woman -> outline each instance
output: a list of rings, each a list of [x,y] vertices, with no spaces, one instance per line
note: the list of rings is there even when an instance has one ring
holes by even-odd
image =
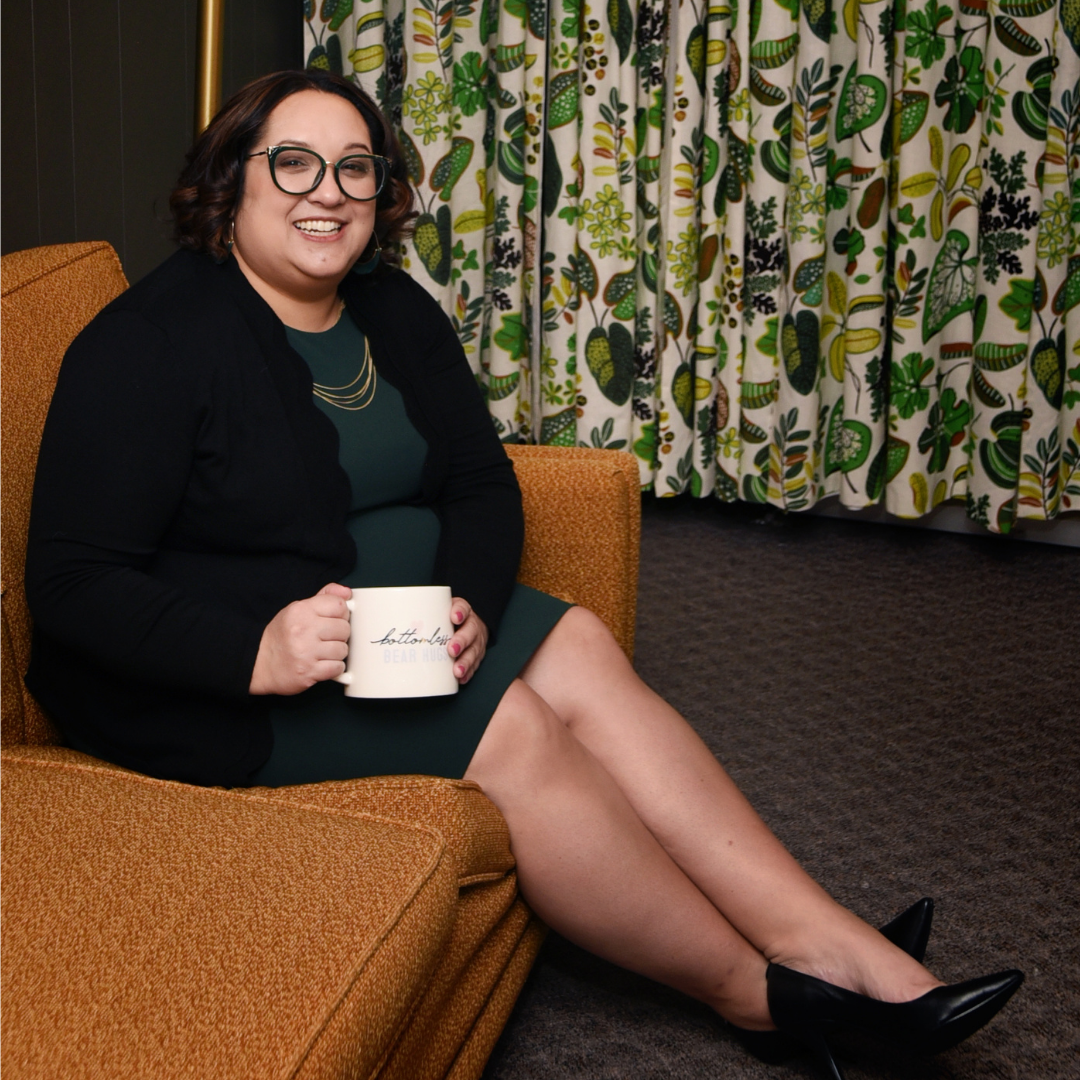
[[[406,230],[413,207],[400,147],[372,102],[351,84],[320,72],[286,72],[259,79],[230,100],[195,146],[172,202],[182,250],[102,312],[75,342],[64,362],[39,458],[26,576],[37,636],[28,681],[74,747],[159,776],[220,785],[280,784],[396,772],[428,772],[476,780],[508,820],[522,893],[545,922],[599,955],[693,995],[744,1030],[784,1029],[815,1050],[829,1075],[838,1075],[823,1036],[837,1024],[850,1024],[931,1052],[953,1045],[991,1019],[1023,980],[1018,971],[944,988],[913,956],[929,925],[889,932],[907,952],[842,908],[800,870],[681,717],[639,680],[603,624],[588,612],[514,585],[523,529],[517,487],[452,328],[433,300],[379,251]],[[456,630],[449,646],[462,692],[454,698],[392,704],[345,699],[334,682],[347,653],[349,585],[451,583]]]

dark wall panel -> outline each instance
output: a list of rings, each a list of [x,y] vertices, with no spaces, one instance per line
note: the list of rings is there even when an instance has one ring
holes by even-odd
[[[300,0],[227,0],[225,11],[225,48],[223,60],[223,100],[256,76],[279,70],[302,67],[303,33],[302,5]]]
[[[136,241],[153,255],[147,270],[174,251],[168,199],[184,162],[184,155],[192,138],[197,57],[197,5],[130,4],[122,26],[120,46],[122,51],[119,87],[122,104],[124,152],[124,216],[129,248]],[[163,53],[189,58],[189,63],[163,62]],[[155,147],[151,154],[141,153],[143,147]]]
[[[23,16],[30,13],[30,0],[3,0],[0,9],[3,31],[0,35],[0,101],[3,111],[3,131],[5,151],[0,157],[3,216],[0,232],[5,251],[18,249],[39,243],[40,215],[37,116],[34,106],[34,67],[35,57],[33,27],[30,18]]]
[[[130,267],[145,255],[137,224],[126,217],[125,159],[127,148],[124,138],[125,118],[121,90],[122,32],[117,5],[94,0],[88,3],[74,3],[70,15],[71,38],[50,44],[38,41],[39,56],[51,57],[58,69],[63,63],[76,91],[76,104],[68,133],[74,144],[76,165],[73,185],[69,195],[75,206],[77,229],[74,237],[58,236],[55,232],[42,230],[41,243],[58,243],[73,239],[105,239],[114,245],[129,276],[137,277],[149,267],[140,266],[133,276]],[[58,119],[39,109],[39,125],[55,124]],[[43,71],[39,63],[38,83],[57,76],[50,68]],[[37,19],[41,5],[35,5],[32,18]],[[155,153],[158,147],[149,147],[146,152]],[[129,251],[128,236],[133,241]]]
[[[69,21],[67,4],[37,4],[33,12],[36,74],[34,90],[36,96],[39,214],[36,222],[45,243],[57,242],[54,238],[73,234],[77,227],[75,205],[69,194],[74,188],[74,154],[72,127],[74,92],[69,61]],[[50,41],[60,45],[60,50],[47,48]]]
[[[198,0],[176,0],[168,4],[149,4],[126,0],[3,0],[0,73],[2,96],[2,217],[0,235],[4,252],[45,244],[104,239],[115,245],[130,280],[137,280],[173,251],[167,200],[193,136]],[[301,65],[302,15],[298,0],[226,0],[223,88],[227,94],[261,73]]]

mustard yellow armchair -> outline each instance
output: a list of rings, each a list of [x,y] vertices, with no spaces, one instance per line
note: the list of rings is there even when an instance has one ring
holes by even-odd
[[[116,253],[105,243],[78,243],[17,252],[2,259],[2,647],[3,1008],[0,1067],[25,1080],[286,1077],[474,1080],[479,1076],[535,958],[544,930],[518,895],[506,825],[476,784],[418,775],[245,791],[200,788],[148,778],[62,747],[55,728],[22,683],[29,657],[31,623],[23,588],[27,524],[38,445],[61,358],[77,332],[127,285]],[[508,448],[523,489],[527,521],[521,581],[589,607],[605,620],[628,655],[632,655],[640,520],[637,465],[629,453],[517,446]]]

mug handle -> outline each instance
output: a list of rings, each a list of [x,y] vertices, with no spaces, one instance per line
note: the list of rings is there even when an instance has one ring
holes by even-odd
[[[353,679],[351,673],[346,669],[341,675],[334,677],[334,680],[346,686],[351,685]],[[353,599],[346,600],[347,610],[351,613],[355,612],[355,603]]]

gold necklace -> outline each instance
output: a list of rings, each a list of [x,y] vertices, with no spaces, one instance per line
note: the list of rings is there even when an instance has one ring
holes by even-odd
[[[313,383],[313,394],[330,405],[349,411],[358,411],[367,407],[373,399],[377,384],[376,372],[372,361],[369,340],[365,337],[364,356],[359,373],[351,382],[343,386],[334,387]],[[353,388],[364,380],[357,390]]]

